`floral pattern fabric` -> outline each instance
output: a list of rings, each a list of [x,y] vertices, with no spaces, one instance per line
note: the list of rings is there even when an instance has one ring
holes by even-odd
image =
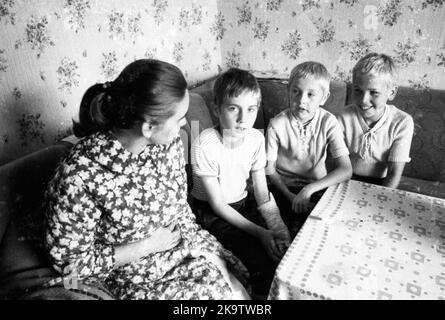
[[[244,283],[247,273],[245,267],[211,235],[197,224],[188,204],[182,142],[178,136],[170,145],[149,145],[137,156],[126,150],[110,132],[95,134],[82,140],[74,146],[70,154],[59,166],[48,188],[46,198],[48,218],[46,243],[52,262],[56,269],[65,274],[75,269],[80,278],[103,281],[109,290],[119,299],[226,299],[231,297],[231,290],[218,267],[205,258],[205,253],[214,253],[226,260],[228,268]],[[154,230],[168,225],[174,221],[180,228],[182,240],[174,249],[151,254],[135,262],[115,268],[114,251],[116,246],[148,238]]]

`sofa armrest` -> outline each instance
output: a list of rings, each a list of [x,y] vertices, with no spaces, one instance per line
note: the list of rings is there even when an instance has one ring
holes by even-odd
[[[49,266],[46,257],[41,251],[41,243],[43,236],[44,219],[42,209],[42,202],[47,183],[52,177],[56,166],[62,157],[67,154],[72,145],[66,142],[61,142],[11,162],[0,167],[0,270],[0,279],[20,271]]]

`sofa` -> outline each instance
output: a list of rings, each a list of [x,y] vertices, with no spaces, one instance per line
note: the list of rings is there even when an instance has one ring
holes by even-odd
[[[72,137],[58,142],[53,145],[13,161],[0,167],[0,299],[114,299],[100,284],[78,282],[75,286],[67,285],[51,267],[42,246],[44,219],[42,204],[44,192],[57,164],[69,151],[75,141]],[[418,90],[410,88],[400,88],[399,93],[393,103],[413,116],[415,123],[415,131],[411,153],[412,161],[407,165],[399,189],[445,198],[445,109],[445,92],[436,90]],[[191,88],[190,103],[186,125],[181,132],[181,137],[185,146],[185,156],[187,163],[187,173],[190,178],[190,147],[192,142],[202,130],[214,125],[217,121],[212,106],[212,88],[214,79],[210,79]],[[271,118],[281,111],[286,105],[286,80],[281,77],[271,77],[257,73],[262,93],[262,102],[254,127],[260,130],[265,130]],[[351,100],[351,85],[334,80],[331,84],[331,96],[323,107],[336,115]],[[190,189],[192,179],[188,179]],[[44,285],[52,282],[51,286]]]
[[[21,158],[0,167],[0,299],[4,299],[89,300],[110,300],[114,298],[99,284],[74,283],[66,280],[61,281],[59,275],[50,265],[42,245],[44,222],[44,216],[42,208],[42,201],[46,186],[49,181],[58,162],[72,148],[72,143],[62,141],[53,145]],[[49,282],[51,286],[45,286]]]

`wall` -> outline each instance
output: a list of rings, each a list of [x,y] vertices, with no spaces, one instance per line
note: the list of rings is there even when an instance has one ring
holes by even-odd
[[[6,162],[50,144],[69,133],[72,119],[76,117],[82,95],[89,86],[95,83],[114,79],[123,67],[136,58],[155,57],[175,64],[181,68],[190,84],[206,79],[217,74],[221,63],[217,1],[199,0],[47,0],[0,0],[0,165]]]
[[[360,56],[372,50],[393,54],[402,69],[400,84],[424,90],[445,89],[445,0],[338,0],[147,0],[0,0],[0,165],[6,162],[50,144],[69,133],[72,118],[76,117],[82,93],[92,84],[113,79],[124,66],[136,58],[155,57],[178,65],[184,72],[190,84],[209,78],[230,66],[237,66],[286,78],[293,65],[305,60],[317,60],[326,64],[335,79],[349,80],[351,68]]]
[[[223,66],[237,66],[253,70],[270,72],[287,77],[292,67],[302,61],[315,60],[324,63],[332,73],[335,79],[350,80],[350,71],[357,60],[366,53],[373,51],[383,52],[392,55],[400,67],[400,85],[426,89],[432,88],[445,89],[445,0],[341,0],[337,1],[321,0],[266,0],[262,1],[246,0],[228,0],[217,2],[224,18],[224,35],[221,46]]]

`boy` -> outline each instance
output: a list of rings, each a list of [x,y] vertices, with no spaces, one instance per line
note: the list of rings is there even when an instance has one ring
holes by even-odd
[[[355,179],[394,188],[398,187],[405,164],[410,161],[409,155],[414,126],[412,117],[394,106],[386,103],[394,98],[397,92],[397,87],[395,82],[396,74],[396,68],[392,58],[384,54],[370,53],[358,61],[353,70],[353,104],[349,106],[337,117],[344,132],[344,137],[349,150]]]
[[[352,173],[348,150],[343,139],[342,132],[334,115],[319,107],[324,104],[329,96],[330,75],[324,66],[318,62],[308,61],[298,65],[292,70],[288,85],[288,94],[289,108],[278,114],[270,121],[267,132],[267,164],[266,173],[272,185],[271,190],[277,200],[284,221],[288,226],[291,232],[291,237],[295,236],[308,216],[309,210],[320,197],[321,191],[334,184],[339,183],[350,178]],[[328,174],[325,163],[328,148],[334,163],[334,169]]]
[[[278,208],[268,190],[264,169],[266,164],[264,137],[261,132],[253,128],[261,98],[259,84],[253,75],[243,70],[232,68],[220,76],[214,84],[214,94],[215,112],[220,121],[218,126],[204,130],[192,147],[193,188],[192,193],[194,211],[200,224],[211,233],[228,249],[238,256],[250,272],[254,294],[262,297],[267,296],[277,265],[290,243],[289,232],[280,217]],[[256,203],[248,198],[247,182],[251,175]],[[256,204],[261,215],[257,212]]]

